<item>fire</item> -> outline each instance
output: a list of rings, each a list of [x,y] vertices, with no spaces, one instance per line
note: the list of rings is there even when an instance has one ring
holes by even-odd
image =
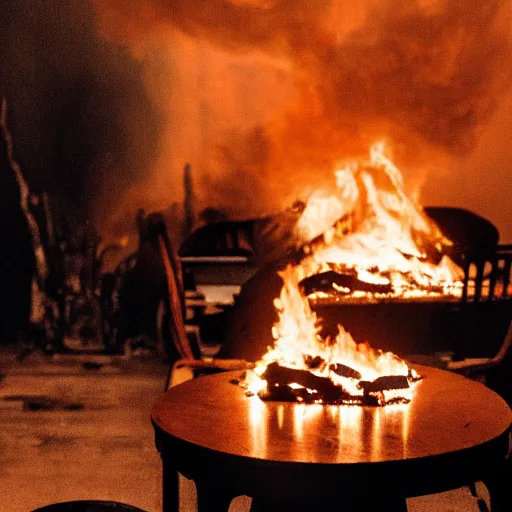
[[[373,383],[380,377],[400,376],[408,382],[417,380],[419,376],[402,360],[392,353],[373,350],[367,343],[356,343],[350,334],[339,324],[338,333],[334,340],[321,338],[319,320],[311,308],[308,300],[300,291],[297,268],[289,265],[285,270],[279,273],[284,283],[279,297],[273,301],[279,315],[279,321],[274,325],[273,332],[275,343],[257,364],[247,381],[249,392],[263,396],[268,390],[268,384],[265,378],[266,372],[272,363],[277,363],[284,368],[308,372],[321,379],[329,380],[344,393],[340,403],[357,403],[368,395],[362,383]],[[396,400],[400,402],[409,401],[412,395],[412,389],[408,386],[397,389],[393,387],[370,393],[380,405]],[[323,402],[324,398],[319,395],[317,391],[302,384],[292,382],[287,385],[293,390],[305,390],[312,402]],[[298,401],[308,400],[303,396],[299,396]]]
[[[336,193],[322,197],[315,195],[310,199],[296,227],[298,237],[305,245],[304,251],[307,256],[301,262],[302,279],[329,271],[355,275],[357,282],[376,286],[333,287],[328,292],[332,294],[356,297],[361,296],[410,297],[442,296],[460,297],[462,293],[463,271],[443,251],[452,244],[440,231],[436,224],[426,216],[421,206],[406,195],[401,172],[386,155],[383,142],[371,146],[368,162],[352,162],[336,172]],[[309,298],[322,298],[321,292]]]
[[[337,193],[328,195],[316,193],[306,205],[296,229],[305,244],[302,249],[304,256],[296,266],[290,265],[279,273],[284,282],[280,295],[274,302],[280,319],[273,327],[274,344],[257,364],[246,384],[250,392],[269,399],[325,403],[352,403],[381,405],[394,402],[408,402],[412,396],[412,384],[421,378],[404,361],[394,354],[372,349],[366,342],[358,344],[340,324],[335,339],[321,337],[319,320],[309,304],[323,295],[350,297],[394,297],[457,296],[461,295],[463,272],[443,251],[451,245],[433,221],[428,218],[419,204],[406,195],[401,172],[384,153],[384,145],[380,143],[371,147],[369,161],[351,163],[336,172]],[[307,292],[308,279],[322,275],[322,291]]]

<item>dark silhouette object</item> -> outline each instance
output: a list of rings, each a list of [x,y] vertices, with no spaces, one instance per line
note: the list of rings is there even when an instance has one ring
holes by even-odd
[[[502,330],[509,321],[510,309],[507,302],[509,288],[512,262],[512,245],[499,245],[499,231],[490,221],[468,210],[450,207],[427,207],[424,212],[437,223],[445,236],[453,242],[453,246],[448,249],[448,255],[463,269],[464,277],[462,300],[438,315],[433,320],[433,334],[440,329],[452,338],[453,360],[464,366],[473,364],[476,352],[479,359],[484,345],[488,345],[488,350],[492,353],[496,340],[503,340]],[[493,359],[494,354],[489,358],[490,353],[486,359]]]
[[[187,336],[185,329],[185,301],[182,268],[177,254],[172,245],[162,218],[156,214],[148,218],[148,231],[151,243],[157,250],[163,266],[165,279],[166,291],[164,302],[166,306],[161,325],[159,326],[170,364],[179,359],[199,359],[201,355],[198,344],[191,341]]]
[[[179,359],[195,359],[200,357],[199,345],[189,341],[185,332],[185,307],[183,277],[181,263],[168,235],[163,217],[156,212],[147,216],[141,211],[138,216],[139,246],[137,253],[131,257],[129,262],[122,263],[126,268],[117,273],[114,279],[122,281],[119,290],[119,300],[109,306],[114,312],[113,326],[116,331],[117,346],[123,345],[126,341],[144,337],[156,342],[158,350],[166,361],[170,364]],[[107,286],[113,287],[118,285],[106,282]]]
[[[512,320],[509,325],[505,336],[499,349],[493,357],[481,358],[469,358],[457,361],[449,361],[447,365],[447,369],[456,373],[459,373],[465,376],[485,382],[487,375],[491,369],[495,368],[503,363],[506,359],[510,359],[510,354],[512,346]]]
[[[0,97],[1,106],[0,133],[0,237],[3,243],[0,252],[0,281],[2,285],[2,313],[0,317],[0,343],[15,341],[17,333],[27,329],[30,317],[32,279],[36,270],[36,265],[29,226],[21,204],[22,195],[14,166],[12,141],[6,122],[6,101]]]
[[[453,247],[449,251],[449,255],[458,265],[463,266],[468,259],[473,260],[477,260],[495,252],[499,239],[499,231],[490,221],[468,210],[452,207],[426,207],[425,212],[439,227],[444,235],[454,243]]]
[[[206,224],[211,224],[219,222],[224,222],[228,220],[228,217],[226,213],[219,209],[214,207],[207,207],[201,211],[199,215],[199,219]]]
[[[108,512],[112,511],[125,512],[146,512],[139,508],[118,502],[112,501],[88,500],[81,500],[77,501],[64,502],[52,504],[34,510],[31,512]]]
[[[165,299],[166,308],[158,327],[162,342],[166,349],[169,365],[169,371],[165,389],[169,388],[174,369],[181,366],[189,366],[193,371],[195,376],[207,373],[214,373],[237,369],[243,369],[247,367],[246,361],[228,359],[220,360],[203,360],[198,339],[188,335],[185,319],[185,294],[181,263],[170,241],[162,219],[156,215],[152,217],[148,228],[152,238],[159,249],[165,272],[165,278],[167,286],[167,295]]]
[[[119,292],[119,302],[116,323],[118,327],[117,337],[119,346],[124,344],[126,340],[144,336],[152,340],[157,340],[156,318],[158,309],[165,294],[165,273],[159,253],[159,249],[150,233],[149,224],[153,222],[154,216],[150,215],[146,216],[143,210],[140,210],[137,217],[137,222],[139,233],[139,244],[136,255],[122,265],[123,269],[118,272],[121,281]]]
[[[194,206],[194,198],[192,174],[191,165],[187,163],[184,168],[184,212],[183,235],[183,239],[190,235],[193,229],[195,223]]]
[[[253,257],[255,253],[254,248],[253,231],[254,221],[236,221],[218,222],[204,226],[194,231],[184,242],[179,250],[179,256],[232,256]]]
[[[462,299],[464,303],[472,302],[491,301],[498,299],[505,299],[509,297],[509,287],[511,283],[512,255],[512,245],[505,244],[503,245],[497,245],[494,252],[482,253],[466,257],[463,267],[465,278]]]

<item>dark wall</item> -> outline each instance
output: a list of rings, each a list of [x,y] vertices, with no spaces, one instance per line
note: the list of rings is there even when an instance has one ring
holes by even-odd
[[[136,62],[124,48],[107,43],[99,36],[93,10],[88,0],[68,0],[62,3],[51,0],[3,0],[0,15],[0,96],[6,97],[8,108],[7,123],[13,139],[14,155],[32,192],[47,191],[55,222],[65,231],[108,214],[100,208],[100,197],[109,196],[109,207],[114,206],[117,192],[147,178],[147,171],[152,165],[159,134],[159,119],[143,84],[143,63]],[[34,259],[27,223],[19,204],[19,189],[6,158],[4,142],[0,150],[0,291],[0,343],[14,337],[16,331],[27,324],[30,308],[30,284],[34,270]]]
[[[47,190],[74,215],[85,219],[96,206],[99,188],[106,186],[115,191],[143,178],[154,154],[158,136],[158,120],[142,82],[142,65],[131,58],[126,50],[106,43],[98,34],[93,11],[87,0],[69,0],[65,2],[20,0],[3,0],[0,22],[0,91],[8,100],[10,113],[9,122],[15,141],[16,156],[30,182]]]
[[[32,277],[35,269],[35,262],[27,220],[20,206],[20,191],[10,157],[5,126],[0,126],[0,190],[1,196],[0,205],[0,344],[15,341],[17,331],[26,328],[30,313],[30,297]]]

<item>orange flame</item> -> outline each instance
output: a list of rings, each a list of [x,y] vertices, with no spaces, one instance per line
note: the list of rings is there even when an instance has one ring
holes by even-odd
[[[294,267],[290,265],[280,273],[284,283],[279,297],[273,301],[280,318],[273,328],[274,345],[256,365],[253,378],[248,381],[249,391],[256,393],[266,389],[267,383],[262,377],[269,364],[275,362],[292,369],[307,370],[319,377],[327,377],[354,397],[362,396],[364,392],[359,385],[360,381],[372,381],[383,376],[398,376],[417,377],[405,362],[392,353],[373,350],[367,343],[356,343],[350,334],[339,324],[336,339],[321,339],[317,317],[300,288],[300,283],[304,278],[330,270],[341,273],[349,271],[356,272],[358,280],[365,283],[388,285],[386,297],[422,297],[431,295],[456,296],[461,295],[463,272],[442,250],[452,243],[443,236],[436,224],[427,217],[421,206],[406,195],[401,172],[384,153],[384,144],[378,143],[371,148],[369,162],[355,162],[336,172],[337,194],[315,194],[309,201],[297,225],[297,233],[306,244],[304,259]],[[343,376],[331,371],[332,365],[340,363],[360,373],[360,379]],[[410,400],[411,388],[398,391],[384,391],[379,401],[383,404],[395,396]],[[331,293],[356,296],[358,292],[335,284]],[[305,356],[321,359],[325,363],[313,369],[307,365]],[[437,250],[439,262],[434,264],[427,256]],[[322,295],[315,293],[309,295],[309,299],[317,299]],[[359,292],[367,296],[373,293]]]
[[[273,332],[275,343],[257,364],[254,370],[255,378],[249,381],[248,389],[253,393],[258,393],[266,388],[267,382],[260,378],[269,364],[276,361],[287,367],[297,369],[307,369],[317,376],[330,378],[334,383],[341,386],[354,397],[362,396],[363,392],[357,385],[357,380],[333,374],[329,369],[330,364],[341,363],[359,372],[363,381],[373,381],[380,376],[399,375],[409,376],[410,370],[405,362],[390,352],[375,351],[366,343],[356,343],[350,334],[339,325],[336,340],[322,339],[319,334],[319,323],[316,314],[312,311],[308,301],[301,293],[297,276],[297,268],[290,265],[279,274],[284,282],[279,299],[275,299],[274,303],[279,315],[279,321],[274,325]],[[308,369],[304,358],[306,354],[312,357],[320,357],[327,364],[317,369]],[[393,391],[384,391],[383,404],[397,394]],[[400,396],[409,399],[412,390],[400,390]]]
[[[336,172],[337,193],[323,198],[316,194],[310,199],[297,225],[298,238],[306,243],[309,256],[301,262],[303,278],[329,270],[343,271],[354,270],[359,280],[368,283],[390,285],[393,291],[386,294],[397,297],[442,296],[461,297],[463,272],[448,256],[441,253],[452,244],[440,231],[436,224],[426,216],[421,206],[406,195],[401,172],[384,153],[384,144],[378,143],[371,147],[369,161],[350,163]],[[427,251],[439,253],[441,257],[437,264],[428,260]]]

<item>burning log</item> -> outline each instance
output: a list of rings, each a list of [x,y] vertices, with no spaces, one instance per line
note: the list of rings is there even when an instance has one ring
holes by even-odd
[[[281,366],[276,362],[268,365],[261,378],[267,381],[269,389],[276,387],[286,387],[295,384],[316,392],[322,401],[333,402],[341,400],[350,396],[342,387],[335,384],[328,378],[315,375],[308,370],[299,370]]]
[[[335,373],[339,376],[349,378],[360,380],[363,376],[358,371],[348,366],[341,363],[337,363],[329,365],[329,369]]]
[[[325,361],[322,357],[318,356],[313,357],[313,356],[307,354],[305,355],[304,356],[304,362],[309,369],[314,369],[323,368],[325,365]]]
[[[403,375],[393,375],[389,376],[383,376],[379,377],[373,381],[360,381],[358,385],[366,393],[373,393],[380,392],[388,390],[401,389],[405,389],[409,388],[409,382],[407,376]]]
[[[294,388],[288,385],[277,385],[268,388],[265,392],[258,393],[260,398],[265,401],[295,402],[313,403],[317,401],[325,402],[318,392],[311,392],[304,388]]]
[[[321,402],[325,404],[353,404],[371,406],[385,405],[387,403],[395,403],[409,402],[405,397],[393,397],[389,402],[385,401],[383,392],[392,390],[409,389],[409,381],[406,375],[393,375],[379,377],[373,381],[359,381],[357,387],[364,392],[360,395],[352,395],[340,385],[336,384],[328,377],[323,377],[314,374],[308,369],[303,370],[282,366],[276,361],[268,365],[261,378],[267,381],[267,390],[258,393],[259,398],[267,401],[303,402],[308,403]],[[361,374],[355,370],[345,365],[339,363],[330,365],[329,369],[341,376],[357,380],[361,379]]]
[[[331,270],[305,278],[299,283],[303,289],[306,296],[318,291],[329,292],[333,292],[333,285],[337,285],[338,289],[343,288],[347,289],[347,293],[351,293],[355,291],[359,291],[376,294],[385,294],[393,292],[393,288],[390,283],[384,284],[370,283],[359,279],[354,271],[347,270],[342,273]]]
[[[409,369],[408,375],[407,377],[408,381],[414,383],[419,381],[422,380],[423,377],[416,372],[410,368]]]

